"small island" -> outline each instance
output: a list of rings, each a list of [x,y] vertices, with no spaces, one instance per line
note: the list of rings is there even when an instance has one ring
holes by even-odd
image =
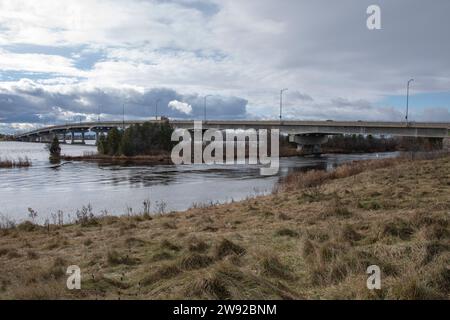
[[[97,145],[98,153],[86,154],[79,156],[74,156],[62,155],[60,159],[68,161],[88,161],[109,164],[144,164],[148,165],[163,164],[172,164],[170,154],[173,144],[171,138],[174,128],[167,121],[160,123],[155,123],[147,122],[143,124],[135,124],[122,131],[117,128],[112,128],[107,135],[100,135]]]

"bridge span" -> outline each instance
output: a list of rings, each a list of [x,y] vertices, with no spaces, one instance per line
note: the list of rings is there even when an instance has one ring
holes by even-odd
[[[348,134],[402,136],[407,137],[420,137],[444,139],[449,139],[450,123],[384,122],[342,121],[290,121],[250,120],[225,120],[221,121],[202,121],[202,129],[215,129],[219,130],[236,129],[279,129],[281,133],[289,135],[291,142],[295,142],[301,147],[317,147],[326,142],[329,135],[335,135]],[[56,136],[61,137],[65,143],[68,134],[71,141],[74,142],[77,133],[80,137],[81,143],[85,143],[85,134],[93,131],[98,139],[99,134],[106,133],[114,127],[124,129],[135,124],[141,124],[145,122],[158,123],[162,121],[169,121],[174,128],[194,130],[194,120],[150,120],[148,121],[112,121],[71,123],[46,127],[15,135],[19,141],[40,142],[49,142]]]

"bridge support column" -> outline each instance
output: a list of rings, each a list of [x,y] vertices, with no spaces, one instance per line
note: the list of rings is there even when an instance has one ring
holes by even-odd
[[[95,131],[96,145],[97,146],[99,142],[101,135],[103,135],[103,132],[101,131]]]
[[[289,135],[289,141],[297,144],[298,151],[301,151],[306,154],[321,154],[321,145],[327,142],[328,136],[321,134],[310,134],[306,135]]]
[[[81,133],[81,144],[85,144],[85,133],[83,130]]]
[[[69,132],[71,133],[71,144],[74,144],[75,139],[75,135],[74,131]]]

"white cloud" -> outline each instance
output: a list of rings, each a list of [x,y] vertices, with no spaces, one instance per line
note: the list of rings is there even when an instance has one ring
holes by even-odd
[[[191,114],[192,112],[192,106],[186,103],[185,103],[175,100],[169,102],[168,107],[181,112],[185,114]]]
[[[10,53],[0,49],[0,70],[11,71],[48,73],[52,73],[60,75],[80,77],[86,75],[86,73],[74,67],[73,60],[56,55],[19,53]]]

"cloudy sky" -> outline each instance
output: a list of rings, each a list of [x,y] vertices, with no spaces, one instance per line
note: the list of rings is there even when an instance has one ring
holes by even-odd
[[[411,89],[411,119],[417,121],[450,121],[450,18],[450,0],[392,0],[282,0],[134,0],[130,1],[108,0],[36,1],[0,0],[0,132],[9,132],[56,123],[102,119],[121,119],[124,104],[127,119],[144,119],[154,116],[157,100],[159,113],[174,118],[202,118],[204,98],[207,94],[207,116],[211,119],[274,119],[278,117],[280,88],[288,88],[284,101],[284,117],[293,119],[374,120],[400,121],[404,118],[406,83],[409,78],[415,79]],[[382,30],[367,30],[367,6],[377,3],[381,8]]]

